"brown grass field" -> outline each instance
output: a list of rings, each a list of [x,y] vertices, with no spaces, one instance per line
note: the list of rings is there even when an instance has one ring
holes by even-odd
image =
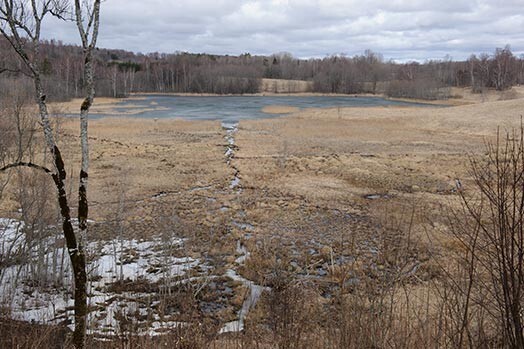
[[[445,107],[392,107],[315,109],[296,111],[284,117],[258,120],[241,121],[236,138],[237,149],[233,163],[239,169],[244,191],[239,197],[231,196],[227,189],[233,174],[224,157],[226,147],[225,132],[217,121],[158,120],[114,117],[90,121],[91,152],[90,195],[92,219],[102,218],[107,203],[116,202],[124,190],[127,201],[147,201],[160,192],[170,194],[157,200],[174,200],[199,217],[198,222],[218,219],[215,214],[209,215],[210,203],[198,206],[203,196],[217,198],[216,205],[243,206],[253,217],[263,233],[270,220],[275,218],[270,211],[294,210],[298,207],[326,207],[347,211],[364,210],[366,215],[374,215],[375,206],[418,201],[439,202],[448,199],[457,177],[467,184],[468,156],[482,153],[486,141],[493,140],[498,128],[504,131],[520,125],[524,99],[498,100],[493,92],[486,102],[481,102],[478,95],[467,95],[468,105]],[[66,119],[61,123],[63,148],[67,150],[68,163],[76,164],[78,123],[73,119]],[[373,194],[388,194],[386,199],[369,200],[364,197]],[[101,99],[104,109],[111,106],[109,99]],[[289,110],[284,106],[275,106],[273,111]],[[516,89],[514,95],[520,96],[522,90]]]
[[[355,253],[354,239],[383,245],[394,244],[394,236],[383,237],[380,232],[393,225],[405,233],[408,229],[416,253],[417,281],[410,289],[414,298],[409,302],[416,304],[429,294],[426,282],[434,278],[442,257],[452,250],[461,248],[446,232],[446,207],[455,207],[457,200],[455,179],[460,179],[465,191],[472,187],[469,159],[485,154],[485,143],[495,141],[498,128],[502,132],[520,127],[524,108],[524,89],[518,87],[509,92],[474,95],[465,90],[452,91],[458,99],[448,102],[452,106],[344,108],[298,110],[284,106],[274,106],[267,109],[267,113],[290,112],[286,117],[241,121],[235,136],[235,154],[229,166],[224,155],[227,148],[226,133],[219,121],[188,121],[176,119],[147,119],[112,117],[90,120],[91,161],[89,189],[90,218],[98,222],[109,220],[123,205],[125,218],[133,228],[126,233],[135,238],[147,238],[158,232],[159,216],[176,215],[180,235],[188,238],[187,253],[197,258],[206,255],[215,261],[218,272],[234,266],[237,240],[244,242],[252,256],[239,269],[240,274],[260,284],[271,284],[276,264],[286,263],[285,271],[295,275],[315,276],[321,293],[340,282],[348,256]],[[69,118],[60,119],[60,144],[74,182],[79,158],[78,120]],[[13,191],[8,191],[0,207],[1,216],[16,216]],[[99,112],[110,113],[118,101],[100,99],[96,101]],[[238,193],[229,187],[237,169],[242,191]],[[54,106],[58,110],[74,111],[79,101]],[[227,337],[214,342],[215,347],[227,346]],[[111,239],[111,230],[101,229],[102,238]],[[350,270],[359,270],[361,261],[354,261]],[[251,316],[264,318],[259,308]],[[389,262],[376,261],[379,270]],[[247,229],[233,222],[250,224]],[[241,297],[233,301],[238,309]],[[270,306],[266,298],[260,307]]]

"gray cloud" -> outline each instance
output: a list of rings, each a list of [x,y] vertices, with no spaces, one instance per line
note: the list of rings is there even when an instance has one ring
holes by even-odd
[[[183,51],[222,54],[237,54],[248,52],[255,54],[269,54],[279,52],[288,52],[298,57],[320,57],[330,54],[357,54],[369,49],[382,53],[385,58],[403,61],[413,59],[420,60],[442,58],[447,54],[456,59],[466,58],[472,53],[492,52],[496,48],[510,44],[517,55],[524,52],[524,27],[523,0],[443,0],[439,1],[411,0],[257,0],[250,1],[226,0],[191,0],[169,1],[107,0],[102,4],[102,20],[99,47],[124,49],[139,52],[168,52]],[[58,39],[68,43],[78,43],[74,25],[49,18],[45,37]]]

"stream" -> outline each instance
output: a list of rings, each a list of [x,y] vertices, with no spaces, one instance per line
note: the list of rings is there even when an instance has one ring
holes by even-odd
[[[239,275],[235,269],[228,269],[225,275],[233,280],[240,282],[248,289],[248,293],[244,300],[241,308],[238,313],[238,319],[227,323],[220,329],[219,333],[241,332],[244,328],[244,321],[250,310],[255,306],[264,290],[269,290],[269,288],[258,285],[251,281]],[[227,141],[226,151],[225,152],[226,162],[234,171],[234,175],[230,182],[229,189],[236,195],[240,195],[242,191],[240,172],[238,168],[233,163],[235,152],[238,148],[235,142],[235,135],[238,131],[238,122],[232,121],[222,121],[222,127],[226,132],[225,140]],[[236,251],[240,256],[234,261],[238,265],[242,265],[249,257],[249,252],[244,244],[238,239]],[[250,224],[245,222],[241,223],[232,218],[232,224],[246,232],[252,231],[254,227]],[[241,211],[237,213],[240,216],[245,216],[245,212]]]

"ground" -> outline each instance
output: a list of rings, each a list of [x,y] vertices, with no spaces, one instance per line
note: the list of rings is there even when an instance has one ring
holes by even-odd
[[[270,211],[297,206],[327,207],[345,211],[365,209],[378,203],[412,200],[439,200],[452,192],[456,177],[467,183],[468,155],[482,153],[486,140],[493,140],[499,126],[503,130],[519,126],[524,100],[519,98],[449,107],[348,108],[303,110],[278,118],[241,121],[235,136],[236,148],[233,164],[239,171],[244,191],[238,198],[227,190],[234,171],[225,161],[224,153],[227,149],[226,132],[218,121],[153,120],[130,118],[107,118],[90,121],[91,153],[90,187],[91,217],[95,220],[104,218],[108,204],[118,202],[121,195],[131,202],[146,201],[162,202],[166,200],[174,202],[181,213],[189,215],[198,223],[212,226],[231,213],[220,208],[225,206],[237,209],[242,205],[262,234],[275,215]],[[77,142],[77,123],[67,118],[63,123],[63,143],[70,161],[78,154],[71,145]],[[386,199],[370,200],[365,197],[374,194],[388,194]],[[154,197],[160,193],[168,194],[161,197]]]
[[[118,204],[122,195],[128,203],[126,210],[127,219],[154,222],[156,206],[169,207],[184,224],[202,232],[226,230],[233,239],[244,238],[246,227],[255,238],[245,243],[275,238],[298,254],[296,244],[304,244],[319,254],[322,248],[334,248],[337,236],[356,231],[373,231],[387,219],[399,219],[416,206],[421,217],[442,204],[448,204],[455,196],[457,178],[467,188],[469,184],[468,166],[469,158],[485,152],[485,142],[494,140],[498,128],[508,130],[519,125],[524,102],[522,98],[503,100],[507,94],[472,95],[466,89],[454,92],[465,96],[460,106],[352,108],[294,110],[286,117],[241,121],[235,136],[235,153],[229,166],[224,155],[227,148],[226,131],[218,121],[148,120],[124,118],[109,118],[90,121],[91,151],[90,192],[91,216],[95,221],[107,218],[107,208]],[[218,254],[234,254],[234,246],[199,244],[194,250],[214,251]],[[69,144],[76,142],[77,123],[68,119],[62,126],[66,135],[63,140]],[[229,188],[236,171],[241,181],[242,193],[238,194]],[[418,234],[425,235],[425,219],[421,218],[413,228]],[[297,256],[300,270],[307,269],[306,256]],[[72,159],[77,153],[73,147],[63,145]],[[521,97],[521,90],[517,88],[511,95]],[[154,224],[145,225],[154,232]]]
[[[299,110],[282,106],[269,107],[267,112],[290,112],[286,117],[241,121],[235,129],[227,129],[218,121],[197,121],[126,118],[116,117],[90,120],[91,161],[89,189],[90,217],[95,222],[92,229],[93,239],[111,240],[115,233],[108,222],[118,219],[124,222],[126,239],[151,240],[169,225],[184,240],[184,254],[214,268],[213,275],[227,276],[233,268],[241,275],[257,284],[267,285],[272,265],[267,259],[286,260],[292,273],[335,282],[337,275],[335,265],[342,266],[355,251],[349,240],[356,235],[367,236],[359,247],[360,253],[373,257],[380,245],[379,229],[390,223],[400,221],[413,214],[412,232],[421,248],[410,267],[418,269],[422,279],[431,277],[427,217],[431,215],[433,227],[440,221],[441,206],[448,207],[457,198],[457,178],[466,191],[471,184],[468,168],[469,158],[484,154],[486,142],[494,141],[498,127],[503,131],[520,126],[524,103],[522,89],[516,87],[512,93],[475,95],[466,90],[456,90],[452,106],[345,108]],[[60,145],[71,173],[77,173],[79,146],[77,119],[61,119]],[[4,200],[1,216],[16,218],[16,207],[11,200]],[[99,110],[109,114],[117,101],[99,100]],[[78,101],[54,107],[58,110],[73,110]],[[235,276],[236,288],[248,285]],[[231,300],[237,310],[242,303],[242,298]],[[230,311],[220,319],[233,320]]]

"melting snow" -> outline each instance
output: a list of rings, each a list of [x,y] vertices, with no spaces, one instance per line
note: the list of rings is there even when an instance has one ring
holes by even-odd
[[[238,314],[238,320],[232,321],[225,324],[218,333],[238,332],[244,330],[244,320],[251,308],[255,306],[264,290],[269,290],[269,288],[257,285],[252,281],[246,279],[237,274],[235,270],[229,269],[226,273],[226,275],[235,281],[239,281],[246,287],[250,290],[249,294],[246,298]]]
[[[95,257],[88,264],[89,285],[88,290],[88,305],[95,310],[88,315],[90,333],[102,336],[113,335],[124,332],[119,319],[126,318],[131,314],[140,318],[137,322],[141,329],[140,333],[154,334],[181,324],[173,321],[163,321],[153,308],[154,299],[158,296],[159,289],[165,289],[182,282],[193,279],[189,273],[198,266],[205,268],[197,259],[186,257],[174,257],[171,252],[180,250],[184,240],[176,238],[166,241],[159,238],[150,240],[119,240],[91,242],[86,250]],[[69,259],[63,248],[54,247],[60,236],[49,236],[44,239],[34,248],[28,245],[23,231],[24,223],[8,219],[0,219],[0,261],[6,262],[0,270],[0,305],[10,310],[12,318],[36,323],[55,323],[72,320],[74,302],[72,298],[70,264]],[[152,293],[142,292],[112,292],[109,287],[117,281],[128,282],[138,282],[152,285]],[[48,280],[48,285],[35,286],[34,271],[37,261],[45,261],[43,272],[52,280],[57,280],[56,271],[60,270],[62,274],[60,281],[63,285],[55,285]],[[44,247],[43,252],[36,249]]]

